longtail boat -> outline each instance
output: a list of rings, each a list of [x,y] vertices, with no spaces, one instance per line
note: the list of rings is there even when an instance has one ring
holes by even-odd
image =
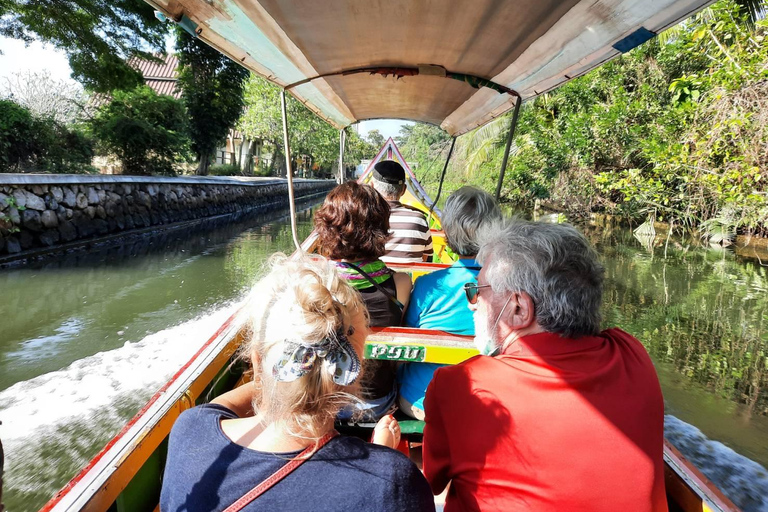
[[[237,62],[282,87],[283,125],[286,161],[291,162],[284,94],[290,93],[323,119],[340,129],[340,150],[343,154],[345,127],[364,119],[397,118],[438,124],[453,137],[450,154],[456,138],[514,108],[497,190],[498,197],[509,150],[522,101],[547,92],[629,50],[706,6],[711,0],[494,0],[460,1],[376,0],[362,4],[353,0],[301,2],[294,0],[147,0],[165,17]],[[47,511],[149,512],[158,509],[169,432],[181,411],[208,401],[242,382],[246,368],[234,355],[246,336],[243,315],[237,310],[120,431],[42,510]],[[478,354],[470,338],[433,330],[391,327],[375,329],[366,341],[365,356],[370,359],[455,364]],[[671,511],[735,511],[739,509],[669,443],[664,446],[666,488]],[[402,162],[408,173],[409,203],[429,213],[439,231],[439,209],[424,190],[390,138],[372,163],[386,157]],[[439,262],[390,265],[415,277],[447,266],[451,255],[443,250]],[[405,437],[418,442],[423,424],[414,420],[401,424]],[[300,244],[293,225],[297,250],[313,250],[313,237]]]

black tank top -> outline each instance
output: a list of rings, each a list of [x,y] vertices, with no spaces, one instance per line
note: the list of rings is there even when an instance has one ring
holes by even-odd
[[[368,310],[370,318],[370,325],[374,327],[397,326],[401,326],[403,311],[382,291],[373,285],[359,291]],[[393,276],[389,276],[391,277],[379,285],[396,298],[396,288]]]
[[[394,389],[396,376],[396,361],[368,360],[365,363],[365,370],[362,378],[363,398],[368,399],[375,399],[385,397]],[[387,295],[375,286],[372,286],[359,291],[369,312],[370,318],[370,325],[374,327],[401,326],[403,312]],[[393,276],[380,284],[380,286],[396,297],[396,289]]]

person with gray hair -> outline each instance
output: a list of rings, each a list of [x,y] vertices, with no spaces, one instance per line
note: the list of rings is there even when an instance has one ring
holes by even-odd
[[[437,369],[426,393],[423,456],[423,471],[436,495],[450,484],[445,510],[514,510],[667,511],[663,461],[663,400],[656,372],[646,350],[636,338],[617,328],[599,331],[604,270],[595,251],[583,235],[570,225],[548,224],[514,219],[496,223],[483,235],[477,259],[483,265],[476,279],[464,284],[465,297],[474,313],[475,342],[481,354],[457,365]]]
[[[461,188],[448,197],[443,214],[442,222],[447,244],[460,258],[450,267],[424,275],[416,280],[404,321],[406,326],[441,330],[455,334],[475,335],[472,313],[467,306],[462,289],[465,283],[476,279],[480,266],[475,260],[479,247],[478,236],[482,229],[501,219],[501,212],[493,197],[481,189],[467,186]],[[425,392],[435,370],[443,365],[428,363],[405,363],[398,368],[399,406],[406,414],[417,419],[424,420],[423,403]]]
[[[386,244],[386,252],[380,259],[386,263],[402,263],[431,261],[433,253],[433,245],[428,222],[425,214],[416,208],[401,203],[400,200],[407,190],[405,170],[398,162],[390,160],[384,160],[376,163],[371,174],[371,186],[381,194],[390,206],[390,222],[389,237]]]

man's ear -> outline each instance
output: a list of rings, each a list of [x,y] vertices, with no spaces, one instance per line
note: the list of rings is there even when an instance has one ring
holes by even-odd
[[[508,307],[504,315],[507,322],[510,328],[516,331],[525,330],[536,322],[534,302],[531,297],[525,292],[515,292],[512,296]]]

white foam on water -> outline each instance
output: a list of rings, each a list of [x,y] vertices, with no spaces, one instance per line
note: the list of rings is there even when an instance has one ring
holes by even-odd
[[[229,303],[189,321],[150,335],[137,342],[128,341],[120,348],[98,353],[72,363],[68,367],[15,384],[0,393],[0,438],[3,442],[6,459],[4,501],[9,512],[36,511],[105,445],[146,402],[218,329],[237,308],[237,303]]]
[[[88,416],[91,412],[108,408],[114,403],[117,396],[129,396],[135,394],[150,395],[166,382],[200,347],[223,323],[235,309],[231,303],[198,318],[147,336],[139,342],[127,342],[120,348],[98,353],[72,363],[68,367],[17,383],[0,393],[0,437],[4,443],[27,438],[34,429]]]
[[[720,442],[709,439],[697,428],[670,415],[665,415],[665,437],[730,499],[745,512],[768,512],[768,470],[761,465],[737,453]]]

